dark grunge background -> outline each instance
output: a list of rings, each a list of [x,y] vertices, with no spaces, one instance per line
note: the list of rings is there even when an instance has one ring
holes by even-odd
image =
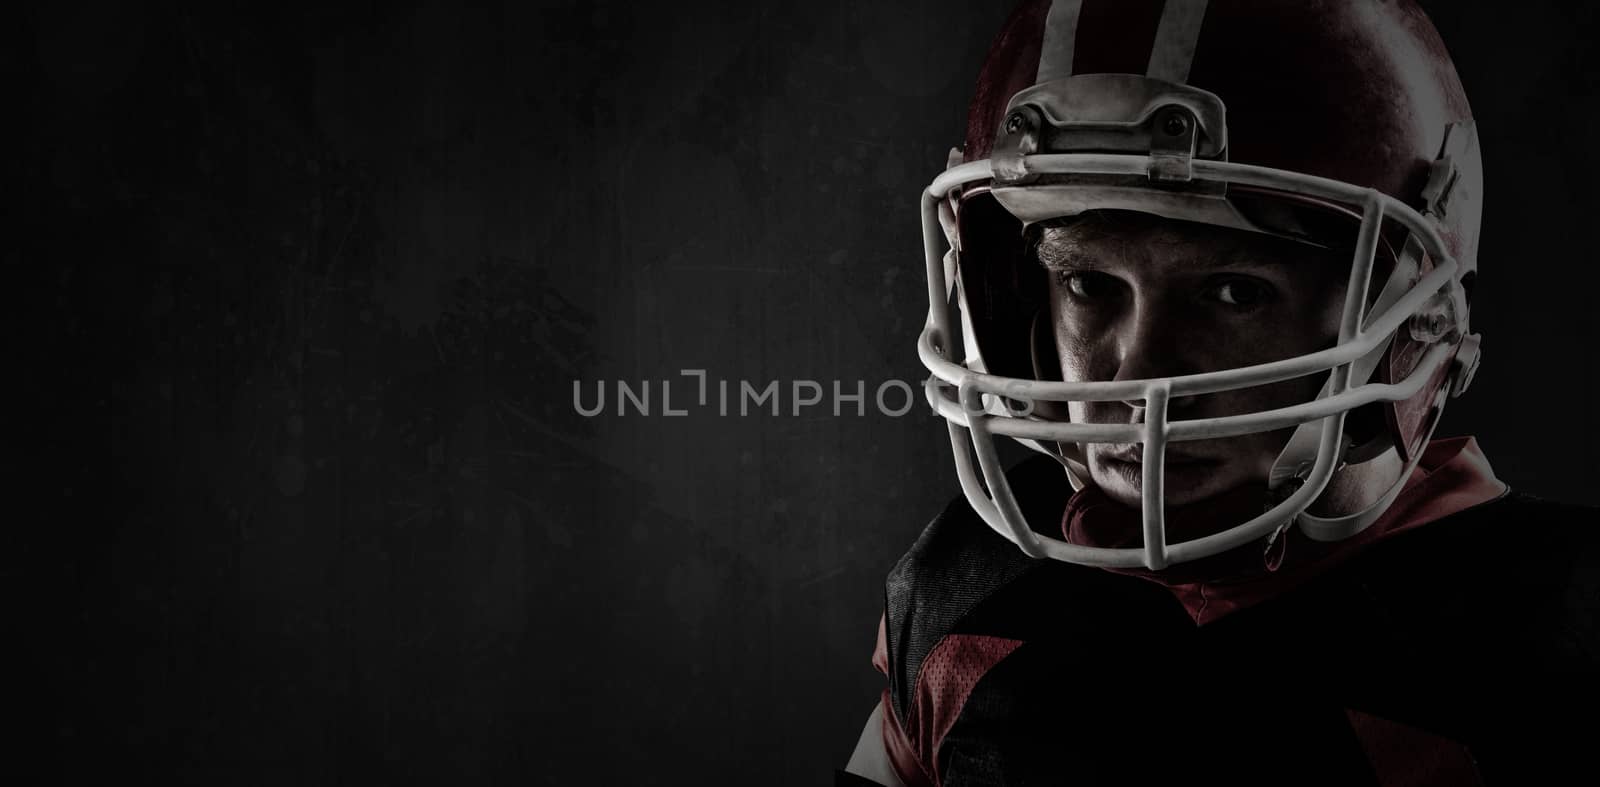
[[[925,307],[915,198],[956,140],[977,63],[1009,2],[509,3],[466,9],[448,3],[48,5],[23,14],[10,33],[13,210],[3,249],[13,300],[13,493],[0,598],[23,732],[6,739],[39,764],[36,783],[336,784],[823,783],[847,755],[880,684],[868,663],[886,569],[955,488],[941,425],[928,415],[690,417],[578,417],[572,407],[572,380],[657,380],[702,367],[715,379],[919,379],[912,344]],[[1487,337],[1485,369],[1441,431],[1476,434],[1512,485],[1560,499],[1596,500],[1593,232],[1599,157],[1594,5],[1532,0],[1510,4],[1429,2],[1475,103],[1488,162],[1487,224],[1476,323]]]

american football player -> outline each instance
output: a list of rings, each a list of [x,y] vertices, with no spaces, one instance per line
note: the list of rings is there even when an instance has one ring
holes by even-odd
[[[947,425],[963,495],[934,520],[889,575],[874,662],[888,682],[839,783],[905,784],[1259,784],[1416,785],[1533,784],[1588,777],[1600,667],[1595,508],[1559,504],[1507,489],[1472,438],[1434,439],[1445,404],[1468,389],[1481,353],[1470,319],[1484,188],[1471,107],[1435,28],[1411,0],[1028,0],[1009,19],[982,66],[963,144],[921,198],[930,312],[917,349],[931,376],[927,399]],[[999,441],[1024,445],[1034,457],[1004,470]]]

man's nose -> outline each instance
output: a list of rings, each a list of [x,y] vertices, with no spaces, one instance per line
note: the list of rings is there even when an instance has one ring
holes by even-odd
[[[1196,371],[1189,355],[1189,349],[1181,324],[1161,297],[1137,298],[1135,304],[1113,328],[1117,371],[1114,380],[1121,381],[1178,376]]]
[[[1139,304],[1116,326],[1115,347],[1117,370],[1111,380],[1121,381],[1175,377],[1199,372],[1192,355],[1179,321],[1172,318],[1172,311],[1157,299],[1149,299]],[[1121,400],[1138,416],[1142,416],[1146,403],[1141,397]],[[1192,405],[1193,397],[1175,397],[1169,401],[1169,410],[1180,410]]]

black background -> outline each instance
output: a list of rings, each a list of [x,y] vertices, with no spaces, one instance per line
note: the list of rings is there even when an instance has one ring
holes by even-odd
[[[942,424],[920,408],[903,418],[812,410],[778,416],[578,417],[572,381],[659,380],[702,367],[713,380],[920,380],[912,344],[926,308],[916,198],[958,138],[977,63],[1010,3],[926,2],[429,4],[127,6],[61,3],[23,13],[6,56],[22,85],[12,95],[14,222],[3,247],[13,295],[14,450],[3,606],[20,694],[38,710],[17,713],[38,783],[139,782],[218,784],[448,783],[483,784],[823,783],[848,754],[881,683],[869,665],[885,570],[955,489]],[[1486,336],[1485,363],[1472,394],[1452,405],[1443,433],[1477,435],[1501,476],[1520,488],[1560,499],[1596,501],[1593,230],[1600,157],[1593,4],[1428,3],[1473,99],[1487,161],[1487,214],[1475,324]]]

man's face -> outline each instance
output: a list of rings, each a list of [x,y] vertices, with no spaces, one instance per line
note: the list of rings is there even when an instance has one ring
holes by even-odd
[[[1064,381],[1115,381],[1196,374],[1279,360],[1331,346],[1336,341],[1349,269],[1349,255],[1257,234],[1126,213],[1094,214],[1045,225],[1039,231],[1036,254],[1049,273],[1051,312]],[[1247,483],[1262,484],[1292,429],[1220,439],[1169,443],[1166,455],[1165,496],[1169,507],[1197,502]],[[1170,400],[1168,420],[1219,417],[1275,408],[1307,401],[1316,395],[1325,374],[1263,386]],[[1092,480],[1113,498],[1132,507],[1140,504],[1142,446],[1135,444],[1088,444],[1085,455]],[[1143,402],[1069,402],[1070,419],[1082,423],[1139,423],[1145,418]]]

